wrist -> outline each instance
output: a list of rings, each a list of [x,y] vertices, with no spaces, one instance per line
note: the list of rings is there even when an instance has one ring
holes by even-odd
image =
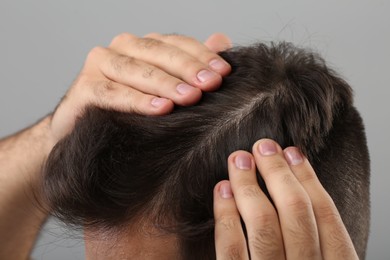
[[[36,148],[40,154],[42,158],[40,159],[45,160],[51,151],[54,146],[55,146],[56,142],[55,138],[53,136],[51,128],[52,115],[48,115],[42,119],[28,130],[32,131],[31,132],[32,141]]]
[[[41,183],[41,170],[44,163],[54,144],[50,136],[50,116],[44,118],[34,125],[16,134],[0,140],[0,235],[0,259],[19,259],[26,258],[30,251],[39,232],[39,228],[45,220],[47,212],[42,210],[40,206],[44,206],[39,192]]]
[[[6,196],[11,200],[17,198],[19,193],[32,193],[34,189],[38,188],[41,183],[41,171],[45,161],[54,145],[54,143],[50,133],[50,125],[51,117],[47,116],[34,125],[21,131],[18,133],[0,140],[0,190],[4,192],[3,197],[0,202],[4,203]]]

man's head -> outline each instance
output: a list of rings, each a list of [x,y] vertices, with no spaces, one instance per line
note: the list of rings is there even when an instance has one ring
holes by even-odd
[[[364,131],[361,119],[352,102],[351,87],[327,67],[322,59],[312,52],[298,48],[286,43],[268,45],[262,44],[234,49],[221,53],[222,57],[232,65],[232,73],[224,79],[220,90],[212,93],[204,93],[200,103],[191,107],[177,107],[172,114],[156,117],[127,114],[93,108],[87,109],[72,133],[61,141],[54,149],[48,159],[45,171],[44,191],[55,215],[67,223],[85,227],[89,234],[104,233],[117,238],[132,238],[132,242],[141,237],[149,237],[155,243],[166,243],[167,254],[178,253],[182,259],[215,259],[213,228],[213,188],[218,181],[228,178],[226,160],[230,153],[239,149],[249,151],[256,140],[263,138],[275,139],[283,147],[292,145],[297,146],[308,156],[320,180],[335,202],[360,256],[364,256],[367,241],[369,216],[369,161]],[[259,183],[265,191],[267,189],[259,176]],[[170,251],[168,244],[175,248]]]

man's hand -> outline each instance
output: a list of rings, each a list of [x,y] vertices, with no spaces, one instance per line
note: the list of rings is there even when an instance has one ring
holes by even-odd
[[[254,143],[252,154],[244,151],[238,151],[231,154],[228,160],[229,177],[230,181],[222,181],[215,186],[214,195],[215,233],[217,259],[313,259],[358,259],[355,249],[336,207],[332,199],[322,186],[308,160],[294,147],[287,148],[283,151],[277,143],[267,138]],[[256,175],[256,166],[265,182],[275,206],[270,201],[258,185]],[[246,240],[240,221],[241,216],[246,226],[247,236]]]
[[[203,91],[211,91],[217,89],[222,81],[222,77],[230,72],[230,66],[212,50],[218,51],[229,46],[229,39],[225,36],[218,34],[213,35],[207,40],[205,45],[192,38],[178,35],[171,35],[149,34],[142,38],[125,33],[114,38],[108,48],[98,47],[92,49],[80,74],[53,115],[51,126],[54,144],[72,130],[76,117],[81,115],[85,106],[92,105],[103,108],[126,112],[133,112],[146,115],[160,115],[169,113],[173,108],[175,104],[183,106],[193,105],[200,100]]]
[[[27,259],[40,228],[47,216],[37,208],[35,199],[39,199],[40,172],[43,164],[52,148],[59,140],[72,131],[75,122],[82,114],[84,109],[90,105],[113,110],[138,113],[146,115],[162,115],[170,112],[175,104],[185,106],[195,104],[200,98],[203,92],[217,89],[223,76],[229,73],[231,67],[215,53],[231,46],[229,39],[221,34],[212,35],[204,45],[191,38],[177,35],[167,35],[151,34],[141,38],[128,34],[123,34],[116,37],[108,48],[98,47],[91,51],[80,74],[52,115],[45,118],[35,125],[21,132],[0,141],[0,259]]]

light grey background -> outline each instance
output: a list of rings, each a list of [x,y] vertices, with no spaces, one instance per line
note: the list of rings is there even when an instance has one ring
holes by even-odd
[[[389,203],[390,197],[390,176],[386,163],[389,158],[390,108],[389,102],[390,20],[390,6],[389,1],[282,1],[203,1],[166,0],[162,1],[74,1],[24,1],[0,0],[0,136],[8,135],[32,123],[53,109],[78,73],[89,50],[96,45],[107,45],[114,36],[122,32],[130,32],[141,36],[149,32],[188,34],[202,40],[215,31],[224,32],[230,36],[235,44],[247,44],[259,40],[286,40],[318,49],[334,68],[338,69],[354,88],[357,107],[365,120],[372,163],[371,199],[372,203],[371,237],[369,242],[368,259],[389,259],[390,253]],[[60,228],[53,220],[46,226],[33,254],[35,259],[83,259],[83,245],[79,235]]]

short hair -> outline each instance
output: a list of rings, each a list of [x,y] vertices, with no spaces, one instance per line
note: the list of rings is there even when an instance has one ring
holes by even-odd
[[[161,231],[175,234],[179,240],[182,259],[215,259],[213,204],[213,189],[217,182],[228,178],[227,159],[230,153],[240,149],[250,151],[254,143],[261,138],[272,138],[283,147],[296,146],[306,155],[313,166],[319,179],[336,204],[360,258],[364,258],[367,244],[369,221],[369,158],[362,120],[354,106],[351,87],[336,72],[329,68],[321,57],[311,50],[296,47],[289,42],[275,43],[259,43],[246,47],[233,48],[219,54],[232,65],[232,72],[224,78],[221,88],[217,91],[203,94],[201,101],[196,105],[188,107],[177,106],[171,114],[160,116],[145,116],[118,112],[89,107],[77,122],[73,132],[58,143],[51,152],[44,171],[44,193],[56,217],[68,224],[108,230],[146,218]],[[257,172],[259,184],[267,192],[264,182]]]

